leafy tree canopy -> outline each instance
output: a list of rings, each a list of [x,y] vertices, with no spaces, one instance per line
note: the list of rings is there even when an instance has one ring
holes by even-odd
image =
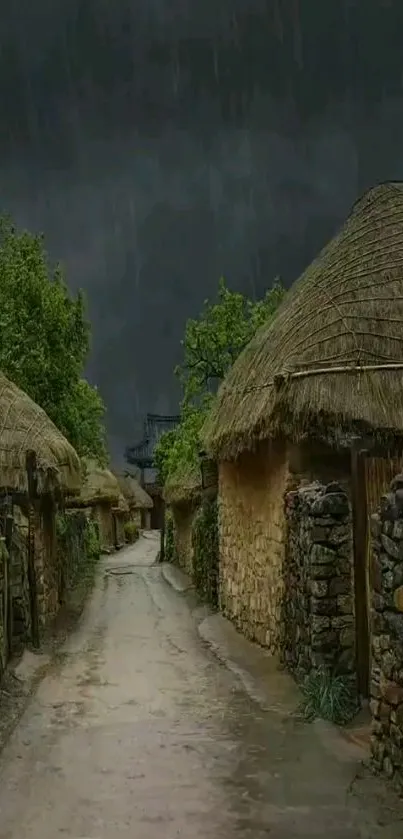
[[[251,339],[257,330],[273,316],[284,296],[285,291],[278,279],[262,299],[255,301],[249,299],[242,294],[228,289],[224,279],[220,279],[217,301],[213,303],[206,300],[199,318],[187,320],[183,342],[183,361],[175,371],[182,385],[183,399],[181,410],[181,421],[178,426],[161,437],[155,452],[155,462],[163,482],[185,469],[197,468],[201,429],[212,402],[217,385],[222,381],[237,357]]]
[[[91,455],[104,461],[106,452],[103,419],[105,409],[100,395],[82,376],[90,342],[90,329],[85,312],[85,302],[81,291],[74,297],[68,292],[60,266],[51,269],[42,237],[25,232],[17,232],[10,220],[4,217],[0,223],[0,369],[40,405],[81,455]]]

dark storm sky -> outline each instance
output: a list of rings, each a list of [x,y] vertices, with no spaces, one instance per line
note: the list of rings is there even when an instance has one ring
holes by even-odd
[[[0,26],[0,158],[1,208],[33,230],[44,230],[51,255],[65,263],[69,285],[87,290],[94,336],[88,377],[100,387],[108,408],[108,427],[113,457],[120,460],[125,445],[137,439],[144,413],[177,411],[177,393],[172,375],[186,318],[197,314],[204,298],[213,294],[222,273],[233,287],[261,294],[278,273],[289,284],[329,238],[359,193],[376,181],[403,177],[403,0],[130,0],[14,0],[2,14]]]

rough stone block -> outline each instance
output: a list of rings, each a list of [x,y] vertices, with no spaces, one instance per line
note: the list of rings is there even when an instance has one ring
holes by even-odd
[[[384,682],[382,680],[381,685],[381,689],[384,700],[390,705],[392,705],[396,707],[403,703],[403,687],[399,686],[399,685],[392,681],[388,681]]]
[[[330,628],[330,618],[325,616],[312,615],[311,620],[311,625],[312,633],[320,633],[325,630]]]
[[[387,624],[391,631],[396,637],[400,644],[403,644],[403,614],[399,613],[398,614],[387,611],[385,614],[385,619]]]
[[[383,532],[381,535],[381,543],[384,549],[389,556],[398,561],[402,556],[401,550],[401,546],[391,538]]]
[[[344,492],[335,492],[324,495],[313,503],[311,509],[311,513],[314,517],[319,516],[331,516],[337,519],[338,518],[346,516],[349,514],[349,504],[347,496]]]
[[[353,648],[355,644],[355,633],[354,629],[346,627],[340,630],[339,639],[340,637],[340,643],[343,648]]]
[[[315,566],[320,565],[336,565],[337,555],[335,551],[331,549],[326,546],[319,544],[314,544],[311,549],[310,558],[311,564]]]
[[[343,615],[347,615],[352,614],[353,610],[353,605],[352,596],[348,594],[349,595],[339,595],[337,598],[337,609],[339,613]]]
[[[329,586],[327,580],[312,580],[310,584],[310,590],[312,595],[316,598],[327,598],[329,591]]]
[[[392,493],[396,491],[397,490],[403,489],[403,473],[399,473],[399,474],[395,476],[391,482],[390,487],[390,489]]]
[[[392,532],[392,536],[394,540],[399,541],[403,541],[403,518],[401,518],[393,523]]]
[[[399,612],[403,612],[403,586],[401,586],[395,590],[394,595],[394,603],[395,607]],[[393,576],[392,578],[392,585],[393,583]]]
[[[336,577],[330,581],[329,586],[329,592],[330,596],[335,596],[348,594],[352,591],[352,586],[351,579],[347,578],[340,577]]]
[[[321,598],[311,597],[311,604],[310,602],[311,613],[314,615],[321,615],[329,617],[335,616],[337,612],[337,601],[333,598]]]

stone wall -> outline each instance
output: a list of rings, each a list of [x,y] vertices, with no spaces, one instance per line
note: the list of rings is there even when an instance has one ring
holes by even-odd
[[[31,616],[30,595],[28,575],[28,520],[16,504],[13,511],[14,521],[12,540],[12,546],[10,562],[12,609],[13,609],[13,646],[17,648],[31,639]]]
[[[177,505],[172,505],[173,531],[176,559],[179,566],[193,578],[193,559],[192,530],[196,509],[193,504],[185,504]]]
[[[321,665],[355,679],[355,638],[354,615],[352,525],[350,505],[347,495],[339,484],[331,483],[326,486],[316,482],[286,495],[285,504],[287,523],[287,547],[284,568],[285,590],[282,619],[282,655],[289,669],[299,678]]]
[[[218,504],[220,565],[219,598],[221,610],[247,637],[269,648],[272,653],[277,652],[279,647],[279,633],[283,592],[283,569],[285,540],[284,494],[287,486],[288,470],[286,446],[266,443],[259,446],[255,454],[243,454],[236,463],[223,462],[219,463],[219,487]]]
[[[6,624],[7,620],[8,605],[8,586],[7,582],[8,572],[8,554],[5,545],[5,541],[2,536],[0,539],[0,679],[2,678],[8,659],[8,645],[7,628]]]
[[[383,497],[379,514],[371,517],[372,542],[370,578],[372,595],[371,629],[372,633],[371,686],[371,705],[372,721],[371,756],[373,767],[395,780],[398,787],[403,790],[403,475],[399,475],[392,481],[389,494]]]

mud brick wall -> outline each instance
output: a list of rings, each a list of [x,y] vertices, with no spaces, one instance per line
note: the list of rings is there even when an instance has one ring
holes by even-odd
[[[384,772],[389,778],[394,778],[398,787],[403,790],[403,475],[399,475],[392,481],[389,494],[383,497],[379,514],[372,517],[371,526],[371,559],[370,580],[372,595],[371,631],[372,637],[371,680],[371,709],[372,717],[371,758],[374,769]]]
[[[285,536],[284,495],[287,487],[288,467],[285,447],[280,444],[263,444],[253,453],[245,453],[235,463],[223,462],[219,463],[219,496],[218,500],[220,589],[219,598],[221,611],[248,638],[266,647],[275,655],[279,652],[279,637],[281,606],[283,599],[283,570],[285,547]]]
[[[320,666],[325,666],[355,679],[355,648],[352,527],[351,510],[347,495],[339,484],[331,483],[325,486],[317,482],[286,494],[285,503],[287,526],[287,541],[284,571],[285,593],[282,615],[282,658],[289,669],[299,678]]]
[[[188,574],[192,577],[194,569],[193,558],[192,532],[193,524],[197,508],[192,504],[172,505],[173,529],[173,534],[177,564]]]

